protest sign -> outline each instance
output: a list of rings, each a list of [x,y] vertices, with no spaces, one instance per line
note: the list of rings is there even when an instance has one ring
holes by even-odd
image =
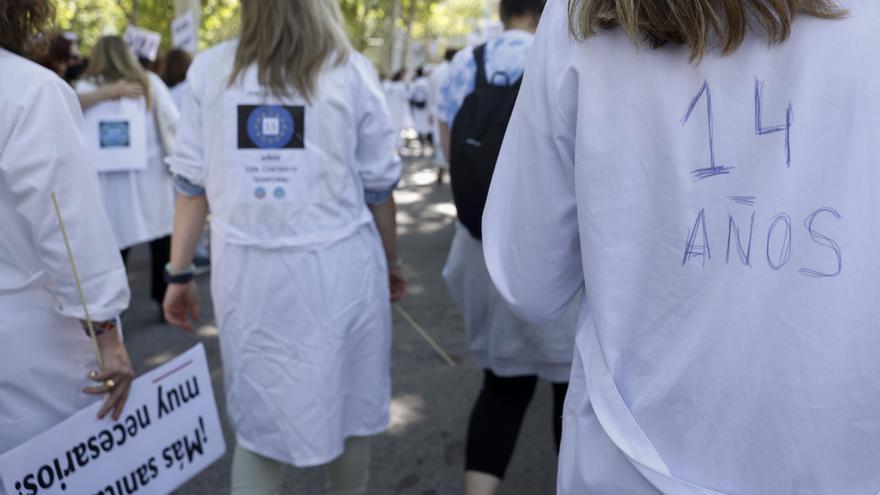
[[[0,477],[8,495],[95,495],[168,494],[225,454],[225,442],[214,397],[204,347],[199,344],[177,358],[135,380],[125,409],[118,422],[95,419],[102,403],[98,402],[80,411],[55,427],[24,444],[0,456]]]
[[[161,34],[156,32],[132,26],[127,26],[123,37],[125,42],[134,53],[139,57],[145,58],[151,61],[155,61],[158,53],[161,42]]]
[[[142,97],[137,99],[123,98],[100,102],[85,112],[85,130],[87,139],[97,171],[102,172],[109,172],[143,170],[147,168],[146,100]]]
[[[197,50],[197,27],[192,12],[188,12],[173,20],[171,25],[172,43],[174,47],[183,49],[194,55]]]

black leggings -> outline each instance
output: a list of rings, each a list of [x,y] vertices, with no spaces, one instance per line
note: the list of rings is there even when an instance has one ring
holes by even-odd
[[[164,281],[164,268],[170,259],[171,237],[168,236],[152,240],[149,244],[151,252],[151,298],[161,305],[163,300],[166,288],[167,287]],[[127,265],[131,247],[120,251],[124,261]]]
[[[500,377],[488,370],[484,370],[484,383],[472,411],[468,430],[466,450],[466,471],[475,471],[503,478],[513,453],[519,432],[528,406],[534,394],[537,382],[537,376]],[[561,439],[563,405],[568,383],[553,384],[553,429],[557,452],[559,448]]]

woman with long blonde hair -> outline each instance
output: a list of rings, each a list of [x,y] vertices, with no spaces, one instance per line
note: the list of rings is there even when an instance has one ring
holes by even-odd
[[[391,301],[402,298],[405,284],[396,255],[395,206],[390,194],[400,177],[394,130],[375,71],[365,58],[351,49],[342,25],[339,9],[333,0],[243,0],[240,37],[199,54],[188,71],[176,154],[170,160],[178,191],[171,261],[165,272],[170,283],[164,304],[167,320],[191,331],[190,317],[198,318],[197,290],[193,278],[193,251],[210,205],[211,213],[212,292],[224,363],[227,410],[237,441],[232,466],[232,494],[279,494],[285,466],[327,466],[329,494],[365,494],[369,469],[369,437],[386,430],[389,424]]]
[[[143,243],[149,243],[151,252],[151,297],[160,306],[165,292],[163,270],[170,257],[170,237],[173,212],[173,189],[170,172],[163,161],[173,150],[174,132],[180,115],[166,86],[157,75],[145,70],[123,40],[117,36],[104,36],[93,46],[88,66],[75,86],[87,120],[87,131],[93,127],[90,139],[98,165],[102,195],[120,251],[126,261],[131,247]],[[112,161],[120,154],[105,159],[105,154],[114,149],[123,149],[129,146],[140,156],[138,167]],[[142,126],[126,123],[124,129],[110,125],[128,119],[126,112],[141,113],[135,120],[141,122]],[[121,142],[104,141],[119,128],[124,135]],[[135,143],[141,143],[141,148],[135,148]]]
[[[584,286],[591,316],[581,320],[565,413],[558,483],[559,494],[872,494],[880,492],[880,393],[876,390],[879,373],[880,267],[873,248],[880,242],[875,141],[880,132],[880,60],[873,54],[880,41],[880,2],[817,0],[550,0],[533,44],[528,67],[497,166],[483,222],[486,263],[499,290],[521,315],[534,319],[553,317]]]

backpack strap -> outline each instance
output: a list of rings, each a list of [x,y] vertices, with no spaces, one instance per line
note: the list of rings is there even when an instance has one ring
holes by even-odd
[[[486,45],[485,43],[478,46],[473,50],[473,54],[477,69],[476,80],[475,87],[481,87],[488,86],[489,84],[486,74],[485,63],[485,53]]]

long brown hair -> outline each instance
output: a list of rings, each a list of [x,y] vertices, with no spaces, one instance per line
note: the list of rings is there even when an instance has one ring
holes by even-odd
[[[352,49],[342,23],[341,13],[336,0],[242,0],[240,39],[229,84],[233,84],[252,63],[257,65],[259,84],[278,96],[289,95],[291,83],[298,93],[308,100],[313,95],[321,72],[330,60],[337,65],[343,63]]]
[[[779,44],[788,39],[794,17],[799,14],[829,19],[842,17],[847,13],[832,0],[569,0],[569,24],[572,35],[581,40],[595,35],[599,29],[619,27],[637,44],[644,38],[654,47],[670,43],[688,46],[692,60],[700,60],[709,49],[718,48],[725,54],[735,51],[743,42],[747,32],[752,24],[766,35],[770,43]]]
[[[92,49],[90,60],[82,76],[83,79],[92,79],[98,84],[105,84],[123,80],[140,83],[143,87],[148,109],[150,106],[150,83],[147,74],[123,39],[117,36],[102,36]]]
[[[54,16],[54,6],[49,0],[0,0],[0,47],[17,54],[27,56],[36,56],[40,55],[38,48],[45,48],[46,37],[42,37],[43,47],[39,47],[40,35]]]

